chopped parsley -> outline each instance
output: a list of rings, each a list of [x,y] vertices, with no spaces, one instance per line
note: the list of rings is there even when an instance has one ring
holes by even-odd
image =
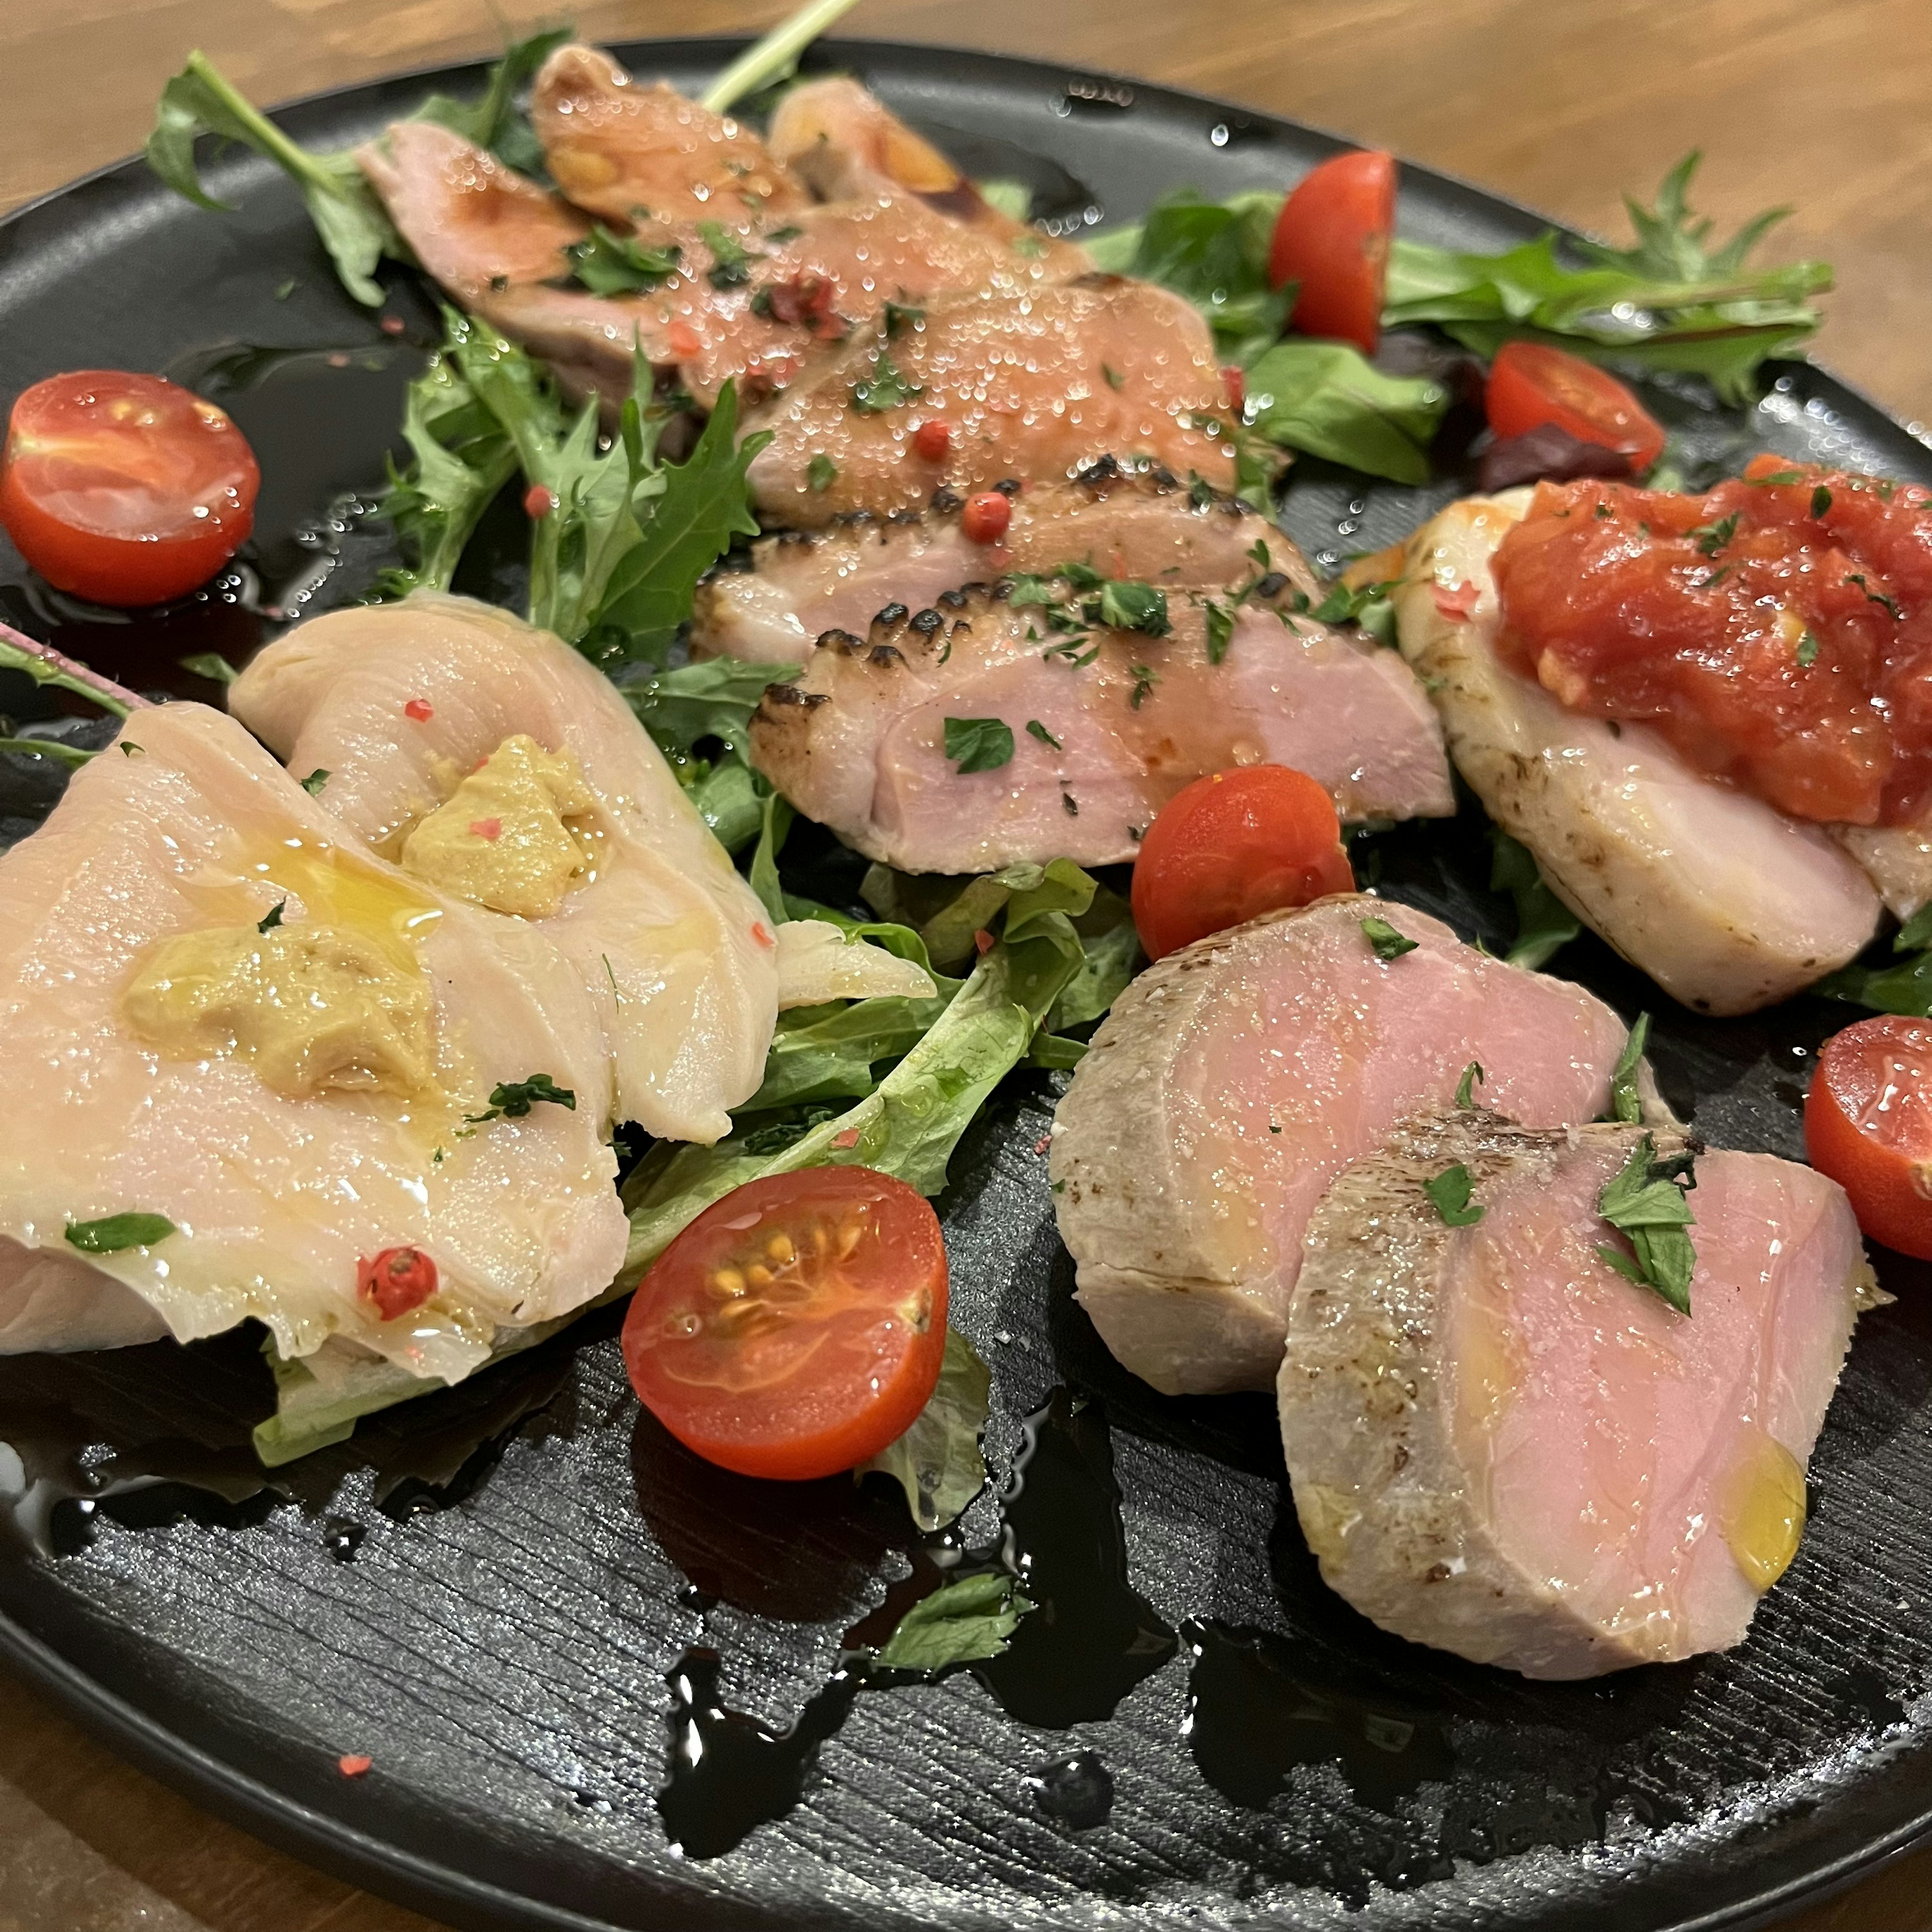
[[[994,1658],[1004,1652],[1021,1618],[1035,1607],[1009,1572],[996,1571],[950,1580],[910,1607],[874,1658],[881,1668],[932,1673],[966,1662]]]
[[[282,924],[284,909],[286,902],[285,900],[277,903],[256,925],[257,933],[264,934]]]
[[[1130,668],[1133,682],[1133,688],[1130,698],[1130,709],[1138,710],[1159,678],[1150,666],[1137,663]]]
[[[1172,628],[1166,592],[1142,581],[1107,579],[1100,584],[1097,602],[1090,601],[1083,609],[1088,621],[1113,628],[1132,631],[1156,638],[1168,634]]]
[[[1215,600],[1209,599],[1204,603],[1207,656],[1211,666],[1222,664],[1232,644],[1235,620],[1233,610]]]
[[[917,328],[923,324],[927,311],[922,307],[888,300],[884,308],[884,320],[887,340],[895,340],[904,329]]]
[[[944,720],[944,754],[962,775],[999,769],[1011,762],[1016,744],[1011,728],[1000,718],[946,718]]]
[[[1110,388],[1117,392],[1124,387],[1124,377],[1109,364],[1103,362],[1101,364],[1101,371],[1103,379]]]
[[[1821,483],[1814,488],[1810,500],[1810,513],[1814,518],[1822,518],[1831,508],[1833,500],[1830,489]]]
[[[809,489],[813,494],[821,494],[830,486],[839,474],[837,464],[823,452],[813,454],[807,466],[807,479]]]
[[[1029,734],[1057,751],[1063,748],[1060,741],[1055,737],[1045,724],[1037,719],[1029,719],[1025,728]]]
[[[681,251],[676,245],[646,248],[632,237],[620,236],[598,224],[586,238],[564,250],[573,264],[570,278],[598,296],[614,296],[654,290],[679,271]]]
[[[750,280],[752,256],[735,236],[718,222],[705,221],[697,224],[698,234],[715,260],[706,276],[711,286],[721,291],[744,285]]]
[[[1416,950],[1419,943],[1406,938],[1381,916],[1372,916],[1360,921],[1361,930],[1373,948],[1378,959],[1386,962],[1394,960],[1410,950]]]
[[[466,1122],[475,1126],[500,1118],[520,1118],[528,1115],[536,1102],[549,1102],[574,1111],[576,1102],[574,1090],[557,1087],[550,1075],[538,1072],[522,1081],[499,1084],[491,1090],[487,1111],[476,1116],[465,1116]]]
[[[1707,558],[1713,558],[1735,536],[1738,519],[1738,514],[1734,512],[1715,522],[1698,528],[1690,532],[1699,551]]]
[[[924,386],[909,382],[883,348],[876,357],[871,376],[854,386],[851,393],[851,407],[862,413],[879,413],[910,404],[925,394]]]
[[[1635,1125],[1641,1121],[1641,1105],[1636,1075],[1646,1048],[1652,1023],[1651,1016],[1646,1012],[1640,1015],[1630,1030],[1612,1073],[1610,1120]]]
[[[1442,1222],[1452,1228],[1473,1226],[1484,1220],[1486,1210],[1481,1205],[1472,1204],[1472,1180],[1466,1165],[1458,1162],[1422,1184],[1423,1190]]]
[[[332,774],[327,768],[317,768],[299,782],[302,789],[311,796],[319,794]]]
[[[1819,640],[1811,631],[1807,629],[1803,632],[1796,648],[1796,662],[1802,667],[1808,667],[1816,662],[1820,650]]]
[[[1869,602],[1886,608],[1896,621],[1903,621],[1904,614],[1900,604],[1889,596],[1872,590],[1864,575],[1856,573],[1848,575],[1845,581],[1859,588]]]
[[[64,1239],[77,1250],[90,1254],[106,1254],[122,1252],[130,1248],[152,1246],[178,1232],[175,1223],[160,1214],[131,1210],[83,1222],[68,1222],[64,1229]]]
[[[1653,1137],[1647,1132],[1634,1147],[1624,1168],[1603,1188],[1598,1210],[1607,1224],[1629,1238],[1634,1256],[1604,1244],[1596,1251],[1604,1262],[1634,1283],[1650,1288],[1680,1313],[1690,1314],[1690,1286],[1695,1262],[1694,1247],[1687,1230],[1695,1223],[1685,1197],[1686,1188],[1696,1185],[1690,1152],[1660,1160],[1656,1156]]]
[[[1486,1079],[1484,1070],[1480,1063],[1472,1060],[1464,1070],[1455,1094],[1454,1104],[1458,1109],[1467,1109],[1474,1106],[1474,1088],[1476,1084],[1484,1083]]]

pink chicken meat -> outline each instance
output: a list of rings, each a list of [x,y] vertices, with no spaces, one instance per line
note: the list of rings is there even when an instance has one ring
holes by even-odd
[[[1764,1155],[1710,1151],[1696,1159],[1689,1315],[1606,1265],[1599,1250],[1622,1240],[1601,1219],[1599,1198],[1646,1136],[1636,1126],[1536,1130],[1468,1110],[1412,1120],[1335,1180],[1309,1223],[1278,1386],[1283,1438],[1299,1517],[1327,1581],[1365,1615],[1397,1634],[1539,1678],[1571,1678],[1734,1646],[1796,1551],[1805,1516],[1805,1468],[1836,1383],[1869,1271],[1843,1190],[1810,1169]],[[1471,1175],[1478,1223],[1449,1227],[1423,1185],[1457,1162]],[[1660,1131],[1649,1138],[1655,1154],[1681,1152],[1682,1136]]]
[[[1310,1218],[1334,1177],[1418,1109],[1448,1105],[1472,1061],[1484,1070],[1484,1099],[1539,1126],[1589,1119],[1604,1112],[1626,1030],[1614,1012],[1579,987],[1514,968],[1462,944],[1445,925],[1409,908],[1364,895],[1342,895],[1256,920],[1172,954],[1139,976],[1113,1005],[1058,1108],[1049,1157],[1060,1233],[1077,1265],[1078,1298],[1117,1358],[1164,1394],[1204,1394],[1274,1386]],[[1383,919],[1415,948],[1387,962],[1378,957],[1362,923]]]

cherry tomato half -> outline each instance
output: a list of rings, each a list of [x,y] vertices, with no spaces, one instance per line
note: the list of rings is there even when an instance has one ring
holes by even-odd
[[[626,1316],[622,1347],[639,1399],[680,1442],[706,1460],[745,1474],[784,1480],[812,1480],[854,1467],[902,1436],[926,1405],[936,1383],[946,1346],[947,1275],[944,1246],[934,1212],[919,1192],[897,1180],[861,1166],[832,1166],[767,1177],[743,1185],[707,1210],[679,1235],[644,1276]]]
[[[1932,1022],[1888,1014],[1861,1022],[1826,1041],[1805,1105],[1807,1153],[1812,1166],[1845,1187],[1862,1229],[1870,1238],[1902,1253],[1932,1260]]]
[[[1145,951],[1156,959],[1193,941],[1276,909],[1304,904],[1324,895],[1354,890],[1353,872],[1340,842],[1338,816],[1329,793],[1310,776],[1285,766],[1262,764],[1209,775],[1186,786],[1163,808],[1142,839],[1132,883],[1132,914]]]
[[[1582,358],[1538,343],[1514,342],[1505,344],[1496,356],[1486,389],[1485,405],[1489,425],[1499,439],[1517,436],[1545,425],[1555,425],[1576,438],[1623,453],[1639,476],[1655,463],[1665,446],[1665,433],[1624,384]]]
[[[1278,290],[1292,280],[1300,284],[1291,319],[1293,327],[1307,334],[1348,341],[1372,353],[1378,342],[1396,196],[1396,168],[1393,155],[1382,151],[1356,151],[1331,158],[1317,166],[1287,195],[1274,231],[1268,265],[1270,284]]]
[[[0,520],[26,561],[54,586],[103,604],[132,607],[164,602],[193,590],[216,573],[250,532],[260,472],[247,441],[222,410],[161,377],[122,371],[88,370],[50,377],[24,392],[14,404],[0,475]]]

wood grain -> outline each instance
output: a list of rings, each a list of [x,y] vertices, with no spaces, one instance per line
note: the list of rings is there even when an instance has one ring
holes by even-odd
[[[848,22],[854,34],[984,46],[1148,76],[1312,122],[1460,176],[1592,231],[1621,232],[1620,194],[1649,188],[1687,148],[1706,151],[1698,203],[1726,227],[1773,202],[1796,208],[1769,252],[1826,257],[1839,272],[1820,357],[1907,419],[1932,422],[1932,333],[1924,320],[1932,275],[1932,9],[1922,0],[1132,0],[1044,7],[1036,0],[865,0]],[[0,1932],[434,1932],[428,1922],[322,1876],[224,1826],[104,1751],[22,1686],[0,1679]],[[163,79],[200,44],[254,98],[269,103],[392,70],[490,52],[499,34],[485,0],[11,0],[0,7],[0,71],[8,85],[0,130],[0,208],[136,149]],[[1932,1854],[1918,1854],[1789,1923],[1786,1932],[1932,1932]],[[728,0],[590,1],[574,15],[588,38],[754,32],[787,10]],[[546,0],[502,0],[501,16],[519,29],[554,16]]]

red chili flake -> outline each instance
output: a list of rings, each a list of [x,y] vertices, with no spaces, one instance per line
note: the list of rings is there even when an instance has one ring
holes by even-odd
[[[952,438],[952,424],[942,418],[934,418],[922,422],[914,434],[912,440],[914,450],[922,460],[935,463],[943,461],[950,452]]]
[[[344,1778],[359,1778],[367,1774],[372,1767],[373,1760],[369,1756],[358,1754],[344,1754],[338,1758],[338,1770]]]
[[[406,716],[416,722],[428,722],[434,716],[434,707],[427,699],[416,697],[407,701],[403,708]]]
[[[1222,381],[1233,411],[1238,417],[1244,412],[1246,399],[1245,371],[1238,365],[1224,365],[1221,370]]]
[[[500,837],[502,829],[501,820],[496,817],[471,821],[468,828],[470,835],[489,842],[494,842]]]
[[[680,357],[691,357],[698,354],[703,346],[700,338],[688,323],[680,319],[669,323],[666,331],[666,341],[674,353]]]
[[[1474,584],[1465,580],[1450,589],[1438,583],[1431,587],[1435,606],[1442,616],[1451,620],[1466,620],[1473,614],[1480,593]]]
[[[401,335],[404,332],[406,326],[402,318],[392,315],[385,315],[380,320],[379,326],[384,334],[394,337]]]
[[[831,1146],[842,1150],[848,1150],[856,1146],[861,1138],[861,1130],[854,1127],[844,1130],[832,1138]]]
[[[982,928],[976,930],[974,935],[975,943],[978,952],[982,956],[991,950],[996,942],[994,936],[988,929]]]
[[[540,520],[548,517],[556,509],[558,500],[554,493],[542,484],[532,484],[526,492],[523,501],[525,513],[533,520]]]
[[[1034,1144],[1034,1152],[1037,1155],[1045,1154],[1050,1148],[1052,1136],[1048,1134],[1042,1136]]]
[[[754,922],[751,930],[752,937],[761,946],[769,949],[775,947],[777,943],[774,934],[763,921]]]
[[[962,526],[964,534],[973,542],[982,544],[992,544],[1004,536],[1010,524],[1012,508],[1006,496],[998,491],[987,491],[968,498],[962,512]]]
[[[399,1246],[383,1250],[358,1262],[358,1294],[373,1304],[384,1322],[393,1321],[422,1304],[436,1292],[439,1274],[433,1258],[413,1246]]]

